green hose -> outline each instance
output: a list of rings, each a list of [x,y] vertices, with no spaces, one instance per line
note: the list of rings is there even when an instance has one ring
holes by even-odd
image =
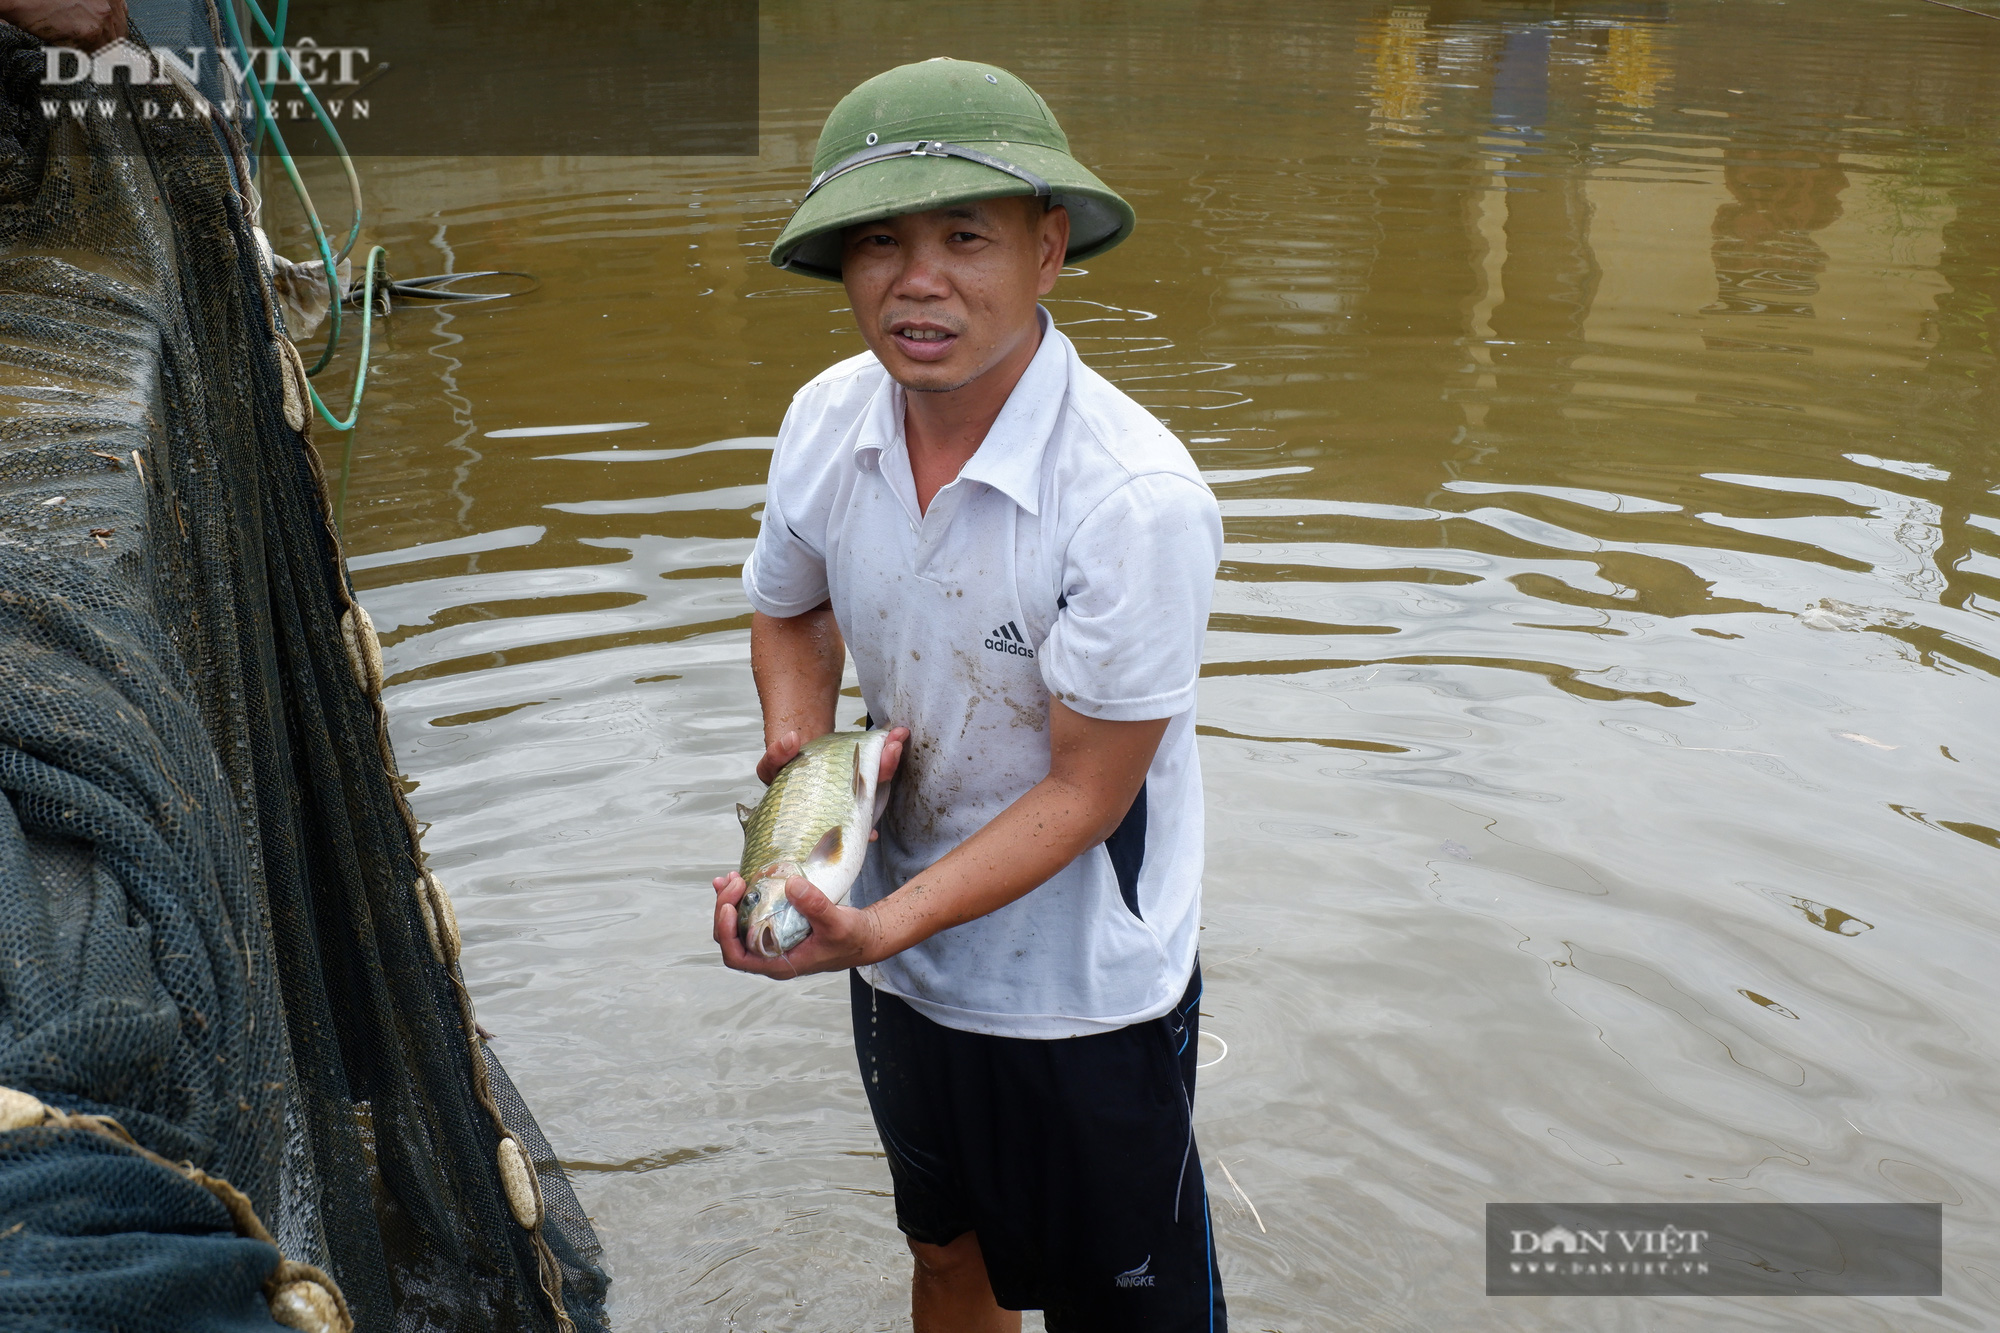
[[[378,258],[387,258],[385,247],[372,246],[366,257],[366,264],[360,356],[351,398],[349,415],[344,422],[334,418],[310,382],[305,386],[314,406],[324,421],[337,431],[348,432],[343,455],[338,492],[334,510],[336,530],[344,533],[344,512],[349,479],[353,469],[354,436],[350,433],[357,422],[368,373]]]
[[[332,429],[343,432],[352,430],[357,421],[368,375],[377,264],[378,258],[386,258],[387,250],[377,244],[367,253],[359,362],[351,397],[349,416],[343,421],[335,418],[310,382],[306,387],[313,402],[322,417]],[[343,490],[346,476],[343,472]]]
[[[362,223],[363,204],[360,185],[352,157],[347,151],[336,127],[311,88],[300,80],[298,85],[315,117],[328,136],[344,171],[349,189],[353,218],[348,235],[334,257],[336,262],[347,257],[355,245]],[[288,18],[289,0],[279,0],[275,22],[267,20],[253,0],[245,0],[251,14],[263,34],[282,55],[296,79],[298,72],[296,63],[283,41]],[[268,127],[275,140],[280,137],[274,123],[267,116],[259,122],[259,140]],[[236,34],[232,12],[232,35]]]
[[[244,77],[259,115],[259,136],[267,133],[308,221],[322,264],[329,295],[330,323],[327,345],[307,376],[315,376],[331,362],[341,338],[344,295],[339,288],[337,262],[324,228],[270,108],[269,99],[247,59],[249,49],[231,4],[220,4],[218,8],[228,25],[231,39],[245,55]],[[354,215],[349,234],[339,254],[343,258],[350,252],[363,222],[359,185],[350,154],[310,86],[303,81],[291,53],[282,44],[282,28],[289,0],[280,0],[279,27],[274,27],[253,0],[245,0],[260,29],[280,53],[310,107],[329,136],[347,174],[354,203]],[[362,361],[358,370],[350,413],[345,421],[335,417],[309,383],[308,390],[321,417],[335,431],[350,431],[356,424],[367,372],[367,357],[371,340],[376,256],[387,253],[379,245],[370,250],[366,280],[367,299],[362,308]]]

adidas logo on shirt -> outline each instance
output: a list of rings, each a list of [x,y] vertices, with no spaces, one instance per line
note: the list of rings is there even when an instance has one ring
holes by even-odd
[[[1010,621],[994,630],[984,641],[984,648],[1033,659],[1036,655],[1035,650],[1028,646],[1017,625]]]

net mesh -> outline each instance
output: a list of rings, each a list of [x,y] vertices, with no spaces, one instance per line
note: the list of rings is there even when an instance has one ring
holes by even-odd
[[[226,1178],[248,1196],[287,1256],[328,1270],[363,1329],[600,1329],[605,1285],[591,1228],[526,1107],[475,1034],[449,924],[424,888],[414,826],[393,772],[367,647],[304,426],[303,380],[281,335],[246,207],[240,145],[198,117],[184,88],[91,88],[85,115],[47,113],[40,43],[0,24],[0,791],[0,1082],[66,1111],[114,1116],[146,1149]],[[89,1192],[105,1148],[50,1148],[62,1132],[0,1133],[0,1177],[26,1162],[43,1188]],[[143,1328],[188,1280],[167,1250],[127,1267],[109,1326]],[[31,1227],[1,1241],[0,1268],[61,1283],[44,1233]],[[517,1142],[538,1187],[523,1226],[503,1176],[504,1138]],[[255,1267],[233,1243],[212,1278]]]

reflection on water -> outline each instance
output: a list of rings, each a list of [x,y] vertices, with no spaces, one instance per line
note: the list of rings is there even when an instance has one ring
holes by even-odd
[[[1827,255],[1809,236],[1841,218],[1840,194],[1849,184],[1836,152],[1809,153],[1797,150],[1745,149],[1724,168],[1723,181],[1732,198],[1718,207],[1713,227],[1718,297],[1703,313],[1770,315],[1810,318],[1815,314],[1810,298],[1819,291],[1818,276],[1827,268]]]
[[[1203,1121],[1232,1308],[1241,1328],[1981,1329],[2000,1305],[1993,950],[2000,945],[2000,625],[2000,25],[1920,4],[1441,3],[1165,9],[986,7],[766,8],[762,155],[755,160],[377,161],[366,179],[398,267],[529,269],[542,292],[483,309],[398,312],[351,455],[332,441],[357,579],[388,645],[394,735],[434,861],[458,897],[474,993],[604,1237],[625,1328],[838,1330],[898,1327],[904,1268],[834,980],[776,987],[723,973],[706,938],[708,875],[732,862],[758,729],[737,571],[754,537],[771,431],[800,382],[858,347],[839,290],[774,273],[760,258],[798,194],[820,117],[848,85],[895,61],[949,52],[1011,65],[1051,98],[1087,159],[1137,203],[1143,223],[1128,246],[1064,280],[1050,307],[1086,357],[1188,439],[1222,502],[1229,537],[1200,703],[1211,812]],[[1907,1301],[1486,1300],[1481,1207],[1506,1199],[1940,1200],[1948,1206],[1945,1296]],[[581,438],[518,431],[641,422]]]

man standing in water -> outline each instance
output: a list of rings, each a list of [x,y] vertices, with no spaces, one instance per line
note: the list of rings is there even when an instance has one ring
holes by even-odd
[[[918,1333],[1019,1330],[1019,1309],[1043,1308],[1051,1331],[1191,1333],[1225,1328],[1205,1187],[1192,1131],[1203,809],[1193,715],[1201,646],[1222,541],[1218,508],[1183,445],[1143,409],[1087,366],[1038,304],[1065,265],[1122,242],[1134,223],[1130,206],[1075,160],[1047,104],[1004,69],[943,59],[899,67],[862,84],[832,111],[816,149],[814,182],[771,252],[778,267],[843,283],[868,351],[823,371],[796,395],[776,444],[761,535],[744,573],[767,751],[757,770],[765,782],[808,740],[833,729],[845,652],[852,652],[870,719],[893,728],[882,766],[894,794],[849,905],[835,906],[802,878],[786,887],[813,933],[785,958],[748,954],[736,937],[737,874],[718,878],[714,932],[727,966],[778,978],[849,968],[857,1052],[915,1266],[911,1308]]]

